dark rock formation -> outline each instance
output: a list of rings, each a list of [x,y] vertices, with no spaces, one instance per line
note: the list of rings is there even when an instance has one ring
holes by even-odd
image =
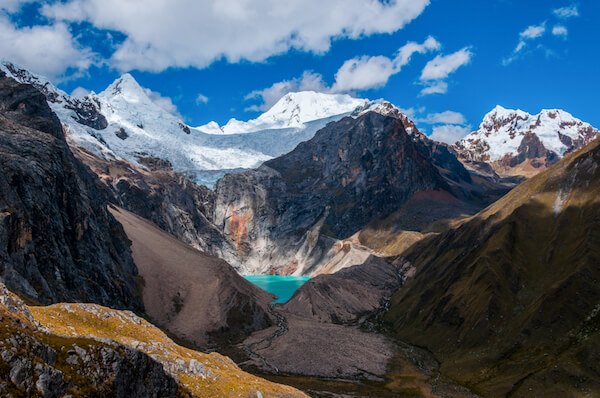
[[[169,162],[157,158],[140,155],[138,159],[144,168],[120,160],[106,161],[80,148],[72,148],[76,157],[90,168],[98,176],[101,183],[100,187],[106,194],[108,201],[151,221],[165,231],[177,237],[183,242],[202,251],[222,257],[236,266],[237,258],[235,251],[223,234],[208,218],[213,211],[214,201],[214,193],[204,186],[196,184],[184,175],[173,171]]]
[[[1,75],[0,85],[0,276],[7,286],[24,297],[42,303],[62,301],[90,301],[114,307],[139,309],[143,306],[137,292],[136,279],[137,272],[132,260],[128,241],[121,227],[108,212],[106,199],[97,188],[95,177],[71,153],[64,138],[60,122],[50,109],[43,94],[30,85],[20,84]]]
[[[74,120],[81,124],[91,127],[97,130],[102,130],[108,127],[108,122],[104,116],[100,111],[100,105],[96,100],[89,98],[80,99],[68,96],[49,87],[50,83],[39,78],[25,70],[18,67],[10,63],[4,63],[4,65],[12,75],[16,77],[21,83],[30,84],[42,93],[50,103],[63,103],[64,107],[75,112]]]
[[[306,318],[311,318],[321,322],[344,324],[357,324],[364,321],[363,317],[367,317],[385,307],[387,302],[391,296],[401,285],[402,280],[399,270],[391,263],[381,258],[371,257],[363,264],[347,268],[330,275],[320,275],[305,283],[283,307],[286,312]]]
[[[346,239],[373,221],[384,218],[398,211],[415,195],[422,192],[443,192],[453,199],[437,201],[437,206],[447,208],[448,217],[472,213],[482,208],[491,199],[482,190],[473,183],[469,174],[447,146],[432,142],[412,127],[408,134],[403,119],[372,112],[368,112],[356,118],[347,117],[318,131],[314,138],[301,144],[290,153],[266,162],[258,169],[239,174],[225,176],[217,184],[213,221],[236,247],[245,269],[250,272],[313,273],[330,259],[333,238]]]

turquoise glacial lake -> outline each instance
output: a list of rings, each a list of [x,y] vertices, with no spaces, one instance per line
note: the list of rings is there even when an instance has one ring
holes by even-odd
[[[288,301],[294,293],[299,288],[311,278],[308,276],[291,276],[269,275],[253,275],[243,277],[262,289],[271,293],[277,296],[277,299],[273,303],[283,303]]]

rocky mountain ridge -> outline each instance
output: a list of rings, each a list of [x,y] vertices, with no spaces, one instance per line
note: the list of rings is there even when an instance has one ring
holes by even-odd
[[[343,95],[324,94],[312,92],[290,93],[257,119],[244,122],[233,119],[221,128],[214,122],[198,127],[189,126],[178,117],[161,108],[152,100],[150,91],[144,88],[129,74],[124,74],[99,94],[91,93],[82,98],[74,98],[57,88],[46,79],[8,62],[2,62],[0,67],[6,74],[23,83],[32,84],[46,95],[49,104],[66,128],[68,138],[73,145],[84,149],[105,160],[123,160],[144,168],[142,159],[149,157],[159,158],[170,163],[177,172],[185,174],[202,183],[211,185],[227,171],[257,167],[263,162],[290,151],[300,142],[311,138],[318,129],[366,105],[370,101]]]
[[[56,397],[65,395],[82,396],[145,397],[151,396],[172,397],[218,397],[240,395],[257,397],[261,396],[306,397],[303,393],[290,387],[275,384],[243,372],[228,358],[215,353],[203,354],[177,345],[156,327],[128,311],[119,311],[93,304],[63,303],[45,307],[27,306],[0,282],[0,314],[2,321],[0,332],[0,391],[3,396],[27,396]]]
[[[108,212],[104,198],[96,184],[95,176],[72,155],[65,140],[60,122],[48,105],[44,96],[32,86],[18,83],[0,72],[0,192],[1,214],[0,254],[1,258],[0,275],[7,286],[32,301],[47,304],[59,301],[91,301],[118,308],[143,309],[138,293],[137,270],[132,259],[129,244],[121,227]]]
[[[358,248],[346,240],[373,221],[387,217],[398,211],[416,195],[421,194],[412,202],[415,209],[424,206],[423,216],[404,225],[405,229],[419,230],[426,229],[433,220],[427,220],[425,216],[435,210],[437,215],[452,218],[464,212],[474,212],[484,206],[489,200],[473,181],[471,175],[445,146],[432,142],[402,117],[367,111],[356,117],[347,117],[318,131],[314,138],[300,144],[290,153],[266,162],[258,169],[225,176],[216,186],[214,211],[212,220],[236,247],[242,263],[241,271],[251,273],[315,274],[340,252],[350,253]],[[355,264],[365,260],[368,256],[357,256]],[[351,260],[343,266],[354,265]]]
[[[600,132],[589,124],[574,117],[566,111],[558,109],[542,110],[538,115],[532,115],[521,110],[512,110],[497,106],[485,116],[478,130],[470,134],[458,142],[453,147],[461,160],[467,165],[480,170],[485,169],[485,164],[489,164],[498,173],[502,175],[521,175],[529,177],[547,168],[558,161],[562,157],[579,149],[590,143]]]

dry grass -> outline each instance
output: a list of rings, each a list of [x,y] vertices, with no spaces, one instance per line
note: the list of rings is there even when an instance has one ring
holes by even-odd
[[[242,371],[231,359],[217,353],[206,354],[188,349],[176,344],[160,330],[146,321],[127,311],[118,311],[92,304],[58,304],[46,307],[29,307],[35,319],[52,334],[72,338],[89,338],[103,342],[112,341],[138,350],[145,353],[162,364],[186,389],[196,396],[201,397],[257,397],[259,392],[265,397],[304,397],[304,394],[290,387],[270,382]],[[194,360],[205,367],[204,375],[192,372],[189,366]]]

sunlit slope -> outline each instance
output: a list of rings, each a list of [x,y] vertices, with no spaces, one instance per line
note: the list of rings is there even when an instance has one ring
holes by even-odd
[[[417,273],[393,298],[387,318],[397,335],[408,342],[427,347],[441,360],[444,373],[485,395],[496,396],[507,394],[525,397],[530,389],[555,396],[600,394],[599,360],[600,341],[600,216],[600,143],[595,141],[580,151],[567,157],[551,168],[517,187],[503,198],[456,228],[441,235],[425,239],[410,250],[402,260],[416,267]]]

